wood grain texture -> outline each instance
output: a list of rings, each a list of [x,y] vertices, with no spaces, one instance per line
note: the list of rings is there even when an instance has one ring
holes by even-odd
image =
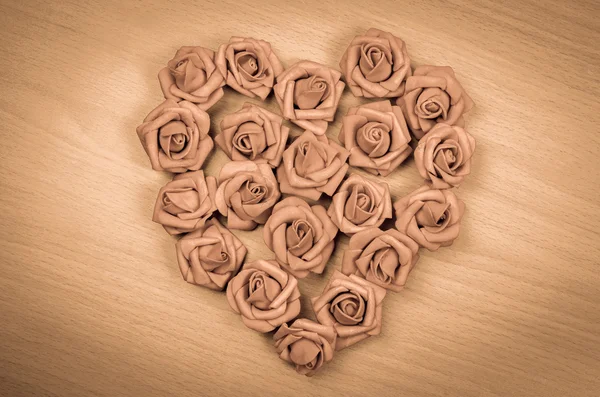
[[[600,193],[598,171],[600,152],[600,6],[597,1],[459,0],[416,2],[349,0],[345,2],[214,1],[0,1],[0,210],[0,394],[13,396],[174,395],[182,396],[261,395],[270,390],[288,396],[338,395],[421,396],[597,396],[600,389]],[[271,339],[245,328],[222,294],[185,284],[178,270],[173,239],[149,219],[158,190],[171,176],[151,170],[134,129],[162,97],[156,74],[180,45],[203,45],[215,49],[233,35],[260,37],[270,42],[285,65],[304,58],[336,66],[351,38],[371,27],[388,30],[405,39],[415,64],[452,65],[477,106],[467,117],[468,128],[477,141],[473,172],[457,193],[467,206],[461,234],[453,246],[434,253],[425,251],[405,290],[385,298],[382,335],[344,350],[315,378],[300,377],[275,354]],[[311,316],[308,298],[318,293],[339,261],[349,239],[341,237],[326,274],[301,281],[303,314]],[[387,178],[395,200],[421,184],[412,159]],[[226,113],[239,109],[247,99],[228,89],[224,99],[210,111],[214,129]],[[235,232],[249,248],[248,260],[271,257],[258,230],[252,233]],[[346,91],[328,136],[337,137],[341,117],[350,106],[365,102]],[[215,175],[227,158],[218,148],[209,159],[207,174]],[[278,109],[272,97],[265,107]]]

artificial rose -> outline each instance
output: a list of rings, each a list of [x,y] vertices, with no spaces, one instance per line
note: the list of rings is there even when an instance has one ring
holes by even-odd
[[[449,67],[429,66],[421,66],[416,68],[413,75],[407,79],[404,97],[398,98],[397,103],[402,109],[410,129],[413,134],[418,140],[426,134],[438,123],[442,123],[464,127],[464,120],[462,115],[470,110],[474,104],[456,78],[453,69]]]
[[[350,165],[361,168],[375,175],[387,176],[409,156],[413,149],[409,145],[411,140],[409,132],[401,110],[398,106],[392,106],[389,100],[370,103],[357,107],[350,108],[347,115],[343,117],[342,126],[338,139],[350,153],[349,160]]]
[[[421,176],[435,189],[445,189],[459,186],[471,169],[471,158],[475,149],[475,139],[465,130],[461,127],[439,123],[425,137],[420,140],[414,155],[415,163]]]
[[[204,226],[205,222],[217,209],[215,202],[216,182],[214,178],[209,176],[205,178],[202,170],[175,175],[173,180],[160,189],[154,209],[153,221],[162,225],[168,233],[172,235],[190,232]]]
[[[171,99],[177,102],[183,100],[197,104],[203,110],[207,110],[212,106],[222,97],[224,93],[222,88],[225,84],[224,78],[218,70],[215,64],[215,51],[201,47],[185,46],[179,49],[173,58],[168,62],[167,66],[160,71],[158,76],[161,88],[166,99]]]
[[[377,228],[372,228],[358,233],[351,237],[348,248],[344,253],[342,264],[342,272],[346,275],[354,274],[382,287],[398,292],[404,287],[408,276],[419,258],[418,251],[419,245],[407,236],[394,229],[383,231]]]
[[[321,274],[334,249],[334,239],[338,230],[327,214],[325,208],[320,205],[309,206],[304,200],[294,197],[289,197],[274,206],[272,215],[267,221],[264,228],[264,240],[269,249],[275,253],[277,261],[281,264],[283,268],[298,278],[304,278],[311,272]]]
[[[309,61],[300,61],[282,73],[277,79],[277,83],[274,87],[275,96],[284,117],[306,130],[310,130],[317,135],[324,135],[329,122],[333,121],[338,104],[345,85],[340,79],[340,72],[323,65]]]
[[[245,263],[241,271],[229,281],[227,289],[227,299],[232,309],[241,315],[243,323],[248,327],[259,332],[269,332],[288,321],[292,320],[298,316],[301,307],[300,300],[300,294],[295,277],[281,269],[277,262],[273,261],[258,260],[254,262]]]
[[[433,251],[437,250],[441,246],[450,246],[458,236],[460,229],[460,222],[464,212],[465,204],[450,190],[441,190],[433,189],[428,186],[423,186],[399,200],[394,205],[396,216],[396,228],[413,239],[421,246]]]
[[[393,98],[401,96],[404,92],[406,78],[411,76],[410,60],[405,43],[399,38],[387,32],[372,28],[364,35],[355,37],[344,54],[340,63],[340,67],[353,94],[358,97],[375,98]]]
[[[318,200],[322,193],[332,196],[344,177],[349,166],[345,163],[349,154],[347,150],[323,136],[317,137],[308,130],[301,135],[283,152],[283,163],[277,168],[277,177],[282,192],[304,197],[314,200]]]
[[[291,327],[284,323],[275,334],[274,337],[276,350],[280,358],[295,365],[296,370],[300,375],[312,376],[325,364],[333,359],[336,334],[333,327],[319,324],[304,318],[295,320]]]
[[[212,140],[208,133],[210,126],[210,120],[208,114],[190,102],[182,101],[178,103],[168,98],[160,105],[148,114],[144,121],[136,130],[139,138],[150,160],[153,170],[166,171],[177,173],[199,170],[214,145]]]
[[[382,322],[382,302],[386,294],[386,290],[372,283],[354,275],[347,276],[336,270],[332,275],[322,294],[318,297],[312,298],[311,300],[315,314],[319,323],[335,328],[337,335],[335,350],[341,350],[371,336],[380,335]]]
[[[346,181],[342,183],[336,194],[333,196],[332,201],[328,209],[328,214],[339,230],[349,236],[371,227],[377,227],[381,225],[385,219],[392,217],[392,206],[389,188],[386,182],[378,183],[365,178],[357,174],[351,174]]]
[[[233,161],[225,164],[219,173],[219,185],[215,197],[216,205],[220,213],[227,218],[227,227],[233,229],[252,230],[259,224],[264,224],[271,213],[271,209],[280,198],[280,193],[277,182],[272,170],[268,164],[257,164],[251,161]]]
[[[273,53],[269,43],[262,40],[258,40],[251,38],[232,37],[228,44],[222,44],[219,48],[216,55],[215,63],[220,72],[225,78],[227,85],[240,93],[249,97],[260,97],[263,101],[269,94],[274,84],[276,77],[283,72],[283,67],[276,55]]]
[[[226,115],[220,123],[221,133],[215,137],[215,141],[231,160],[250,160],[260,163],[267,163],[272,167],[276,167],[280,164],[289,133],[289,127],[282,125],[283,118],[263,108],[247,103],[236,113]]]
[[[189,283],[203,286],[215,290],[220,291],[224,289],[231,278],[236,275],[244,260],[247,250],[240,240],[228,230],[220,225],[218,221],[213,218],[207,222],[202,228],[186,235],[176,243],[176,248],[178,263],[184,280]]]

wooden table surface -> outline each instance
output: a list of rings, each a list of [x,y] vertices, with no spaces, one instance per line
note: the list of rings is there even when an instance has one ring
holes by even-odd
[[[600,193],[598,171],[600,151],[600,6],[597,1],[459,0],[416,2],[350,0],[331,4],[321,1],[229,1],[6,1],[0,1],[0,187],[0,395],[118,396],[269,395],[271,391],[287,396],[337,395],[397,396],[598,396],[600,392]],[[285,65],[304,58],[336,66],[351,38],[371,27],[390,31],[406,40],[414,64],[452,65],[477,106],[467,117],[468,128],[477,141],[473,172],[457,192],[468,206],[460,236],[452,247],[433,252],[425,251],[405,290],[385,298],[383,334],[341,352],[317,377],[304,378],[276,356],[271,337],[248,330],[230,309],[224,295],[184,283],[176,263],[174,239],[150,219],[156,194],[171,175],[151,170],[134,129],[162,97],[156,75],[180,45],[202,45],[215,49],[233,35],[260,37],[270,42]],[[347,247],[348,238],[338,236],[336,250],[324,275],[301,280],[303,315],[311,316],[308,298],[320,292]],[[412,159],[387,178],[394,200],[413,190],[421,181]],[[239,109],[247,99],[227,88],[224,99],[210,111],[213,132],[225,113]],[[236,233],[249,248],[248,260],[271,257],[258,231]],[[365,102],[346,90],[328,136],[337,138],[341,117],[350,106]],[[218,148],[210,157],[206,172],[214,176],[227,159]],[[265,107],[278,109],[272,97]]]

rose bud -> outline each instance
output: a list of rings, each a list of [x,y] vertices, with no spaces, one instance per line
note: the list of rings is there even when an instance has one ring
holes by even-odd
[[[323,65],[309,61],[300,61],[282,73],[277,79],[277,83],[274,87],[275,97],[281,109],[284,118],[317,135],[324,135],[329,122],[333,121],[338,104],[345,85],[340,79],[340,72]]]
[[[372,28],[367,31],[365,35],[355,37],[344,54],[340,63],[340,67],[348,85],[355,96],[370,98],[393,98],[401,96],[404,92],[406,79],[411,75],[410,60],[405,43],[399,38],[387,32]]]
[[[291,327],[284,323],[275,334],[274,337],[276,350],[280,358],[295,365],[297,373],[308,376],[312,376],[325,364],[333,359],[336,334],[333,327],[319,324],[304,318],[295,320]]]
[[[212,218],[203,227],[186,235],[176,243],[176,248],[178,263],[184,280],[189,283],[203,286],[215,290],[220,291],[224,289],[231,278],[236,275],[244,260],[247,250],[240,240],[228,230],[220,225],[218,221]]]
[[[267,163],[272,167],[276,167],[280,164],[289,133],[289,127],[282,125],[284,118],[267,110],[247,102],[240,111],[227,115],[220,121],[221,133],[215,137],[215,141],[231,160],[251,160],[257,163]]]
[[[264,239],[268,248],[275,253],[277,261],[281,264],[284,269],[298,278],[304,278],[311,272],[318,274],[322,273],[334,249],[334,239],[338,230],[327,214],[325,208],[320,205],[309,206],[304,200],[294,197],[288,197],[274,206],[272,215],[267,221],[264,228]]]
[[[259,224],[264,224],[271,213],[271,209],[280,198],[280,193],[277,182],[272,170],[268,164],[257,164],[251,161],[234,161],[225,164],[219,173],[219,185],[215,197],[217,208],[222,215],[227,217],[227,227],[231,229],[252,230]]]
[[[150,160],[153,169],[159,171],[166,171],[177,173],[199,170],[214,146],[211,138],[208,134],[210,126],[210,120],[208,114],[190,102],[182,101],[178,103],[172,100],[168,99],[152,111],[136,129],[139,138]]]
[[[403,288],[410,272],[414,267],[419,257],[418,252],[419,245],[407,236],[394,229],[383,231],[377,228],[372,228],[358,233],[350,238],[349,247],[344,253],[342,264],[342,273],[346,275],[354,274],[384,288],[398,292]]]
[[[433,189],[427,186],[423,186],[399,200],[394,205],[396,216],[396,228],[414,240],[421,246],[433,251],[437,250],[441,246],[450,246],[459,235],[460,227],[460,222],[464,212],[465,204],[450,190],[441,190]]]
[[[173,235],[190,232],[203,227],[207,219],[209,219],[217,208],[215,202],[216,182],[213,177],[204,177],[202,170],[175,175],[173,180],[160,189],[154,209],[153,221],[162,225],[169,234]]]
[[[222,97],[224,93],[222,88],[225,84],[223,75],[218,71],[214,61],[215,57],[214,51],[202,47],[184,46],[177,51],[173,59],[168,62],[167,66],[160,71],[158,76],[161,88],[166,99],[170,99],[177,102],[184,100],[197,104],[200,109],[207,110],[212,106]]]
[[[475,149],[475,139],[463,128],[439,123],[425,137],[420,140],[414,155],[415,163],[420,174],[434,189],[446,189],[459,186],[471,169],[471,158]]]
[[[416,68],[413,75],[407,79],[404,97],[398,98],[397,103],[402,109],[410,129],[413,134],[418,140],[426,134],[438,123],[442,123],[464,127],[464,120],[462,115],[470,110],[474,104],[456,78],[453,69],[449,67],[427,66],[421,66]]]
[[[295,277],[281,269],[277,262],[273,261],[258,260],[250,263],[245,263],[241,271],[233,278],[229,282],[227,289],[227,298],[230,306],[235,312],[240,314],[243,322],[247,327],[260,332],[269,332],[288,321],[292,320],[298,316],[301,307],[300,300],[300,294]]]
[[[276,55],[273,53],[269,43],[262,40],[258,40],[251,38],[232,37],[228,44],[222,44],[218,49],[215,61],[216,65],[220,72],[225,78],[227,85],[238,92],[249,97],[260,97],[263,101],[268,96],[275,82],[275,78],[283,72],[283,67]]]

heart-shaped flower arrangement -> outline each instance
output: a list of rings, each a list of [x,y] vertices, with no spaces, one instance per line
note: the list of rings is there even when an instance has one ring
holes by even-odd
[[[285,70],[267,41],[234,37],[215,52],[202,47],[182,47],[158,74],[165,101],[152,111],[136,131],[154,169],[176,173],[175,177],[160,190],[152,217],[171,235],[185,234],[176,244],[179,267],[186,282],[225,292],[229,303],[247,327],[263,333],[274,331],[275,350],[281,358],[293,364],[299,373],[311,376],[334,357],[334,352],[380,333],[382,322],[382,305],[387,291],[400,292],[417,261],[420,246],[432,251],[451,244],[458,237],[464,205],[450,189],[459,185],[469,172],[475,140],[464,128],[463,114],[474,105],[449,67],[420,66],[412,70],[405,42],[389,33],[373,29],[353,39],[340,62],[340,71],[314,62],[301,61]],[[264,100],[273,91],[282,116],[250,103],[224,117],[214,140],[232,161],[222,167],[218,178],[204,175],[201,169],[214,144],[209,132],[210,120],[206,111],[224,95],[224,84],[244,95]],[[334,272],[321,295],[311,300],[316,320],[296,319],[301,309],[298,280],[313,272],[321,275],[333,252],[338,231],[351,237],[343,258],[340,271]],[[425,184],[393,204],[387,183],[352,174],[345,178],[350,165],[375,175],[388,176],[414,151],[415,164]],[[253,230],[262,224],[264,243],[273,253],[273,259],[244,263],[246,248],[229,229]],[[376,100],[348,110],[338,136],[341,145],[324,136],[347,83],[354,95]],[[290,131],[284,118],[306,130],[290,143]],[[380,226],[396,212],[395,228],[381,231]],[[328,208],[313,203],[324,195],[332,198]],[[218,211],[228,222],[225,228],[213,215]]]

